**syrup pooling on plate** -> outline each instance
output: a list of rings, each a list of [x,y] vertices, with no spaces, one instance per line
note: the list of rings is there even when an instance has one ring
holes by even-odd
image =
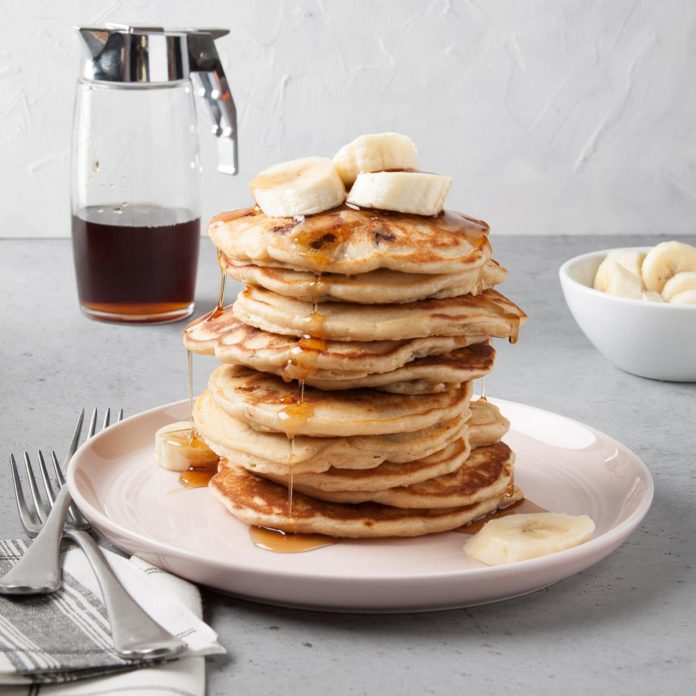
[[[270,528],[252,526],[249,531],[250,537],[256,546],[265,550],[281,553],[298,553],[312,550],[335,544],[339,540],[334,537],[318,534],[310,534],[292,533]]]
[[[215,474],[218,468],[205,468],[201,469],[190,467],[187,471],[181,472],[178,478],[179,483],[186,488],[190,488],[207,487],[210,480]]]

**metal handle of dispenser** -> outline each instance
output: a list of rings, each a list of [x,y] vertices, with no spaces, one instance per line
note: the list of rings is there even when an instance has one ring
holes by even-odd
[[[198,30],[187,33],[190,74],[199,95],[205,99],[213,124],[212,132],[217,137],[218,147],[218,171],[234,175],[238,173],[238,140],[236,108],[214,41],[218,38],[227,34],[227,30]]]

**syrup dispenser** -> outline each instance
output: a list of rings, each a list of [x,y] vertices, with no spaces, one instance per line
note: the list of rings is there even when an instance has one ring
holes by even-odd
[[[108,25],[100,28],[78,28],[85,52],[75,100],[72,160],[72,237],[80,306],[85,315],[101,320],[150,323],[179,320],[192,314],[200,233],[199,167],[195,93],[205,99],[218,143],[219,172],[237,174],[237,131],[235,106],[214,41],[229,32],[223,29],[166,30],[158,27]]]

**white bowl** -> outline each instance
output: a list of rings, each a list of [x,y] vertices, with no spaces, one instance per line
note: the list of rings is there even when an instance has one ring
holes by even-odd
[[[598,267],[610,250],[602,250],[575,257],[564,263],[559,270],[560,281],[566,301],[575,320],[588,339],[613,363],[629,373],[657,380],[696,382],[696,306],[679,305],[623,298],[592,289],[593,281]],[[636,247],[631,250],[647,252],[651,247]]]

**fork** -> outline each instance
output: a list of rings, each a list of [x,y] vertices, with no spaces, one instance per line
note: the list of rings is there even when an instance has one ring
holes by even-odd
[[[89,522],[71,501],[62,471],[54,450],[51,456],[58,493],[50,480],[43,453],[39,451],[39,470],[48,504],[40,494],[28,453],[24,451],[24,461],[30,495],[34,505],[34,513],[30,510],[23,491],[14,456],[10,455],[14,487],[20,519],[29,536],[37,538],[22,558],[0,581],[0,592],[8,594],[34,594],[54,591],[60,587],[59,547],[62,536],[67,536],[77,543],[86,555],[99,582],[110,623],[114,648],[119,655],[127,659],[152,660],[175,657],[186,649],[186,644],[156,623],[132,598],[115,575],[94,538],[86,531],[92,529]],[[65,462],[70,459],[76,450],[83,424],[84,409],[78,419]],[[93,410],[87,437],[92,437],[96,431],[97,409]],[[102,429],[108,428],[110,421],[110,410],[106,410]],[[124,417],[121,409],[117,421]]]

